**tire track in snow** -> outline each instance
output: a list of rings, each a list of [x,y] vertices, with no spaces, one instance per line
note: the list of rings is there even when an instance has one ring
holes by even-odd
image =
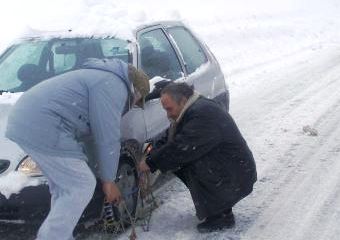
[[[306,86],[302,85],[298,88],[299,82],[306,82],[304,78],[295,78],[295,71],[287,76],[280,77],[290,79],[294,84],[295,90],[291,92],[284,89],[291,88],[290,83],[279,86],[275,86],[276,91],[270,89],[265,93],[261,95],[261,91],[259,89],[257,96],[248,96],[246,101],[237,99],[236,102],[241,104],[233,115],[240,126],[241,130],[245,134],[247,139],[251,146],[254,145],[253,149],[260,149],[266,147],[259,152],[265,154],[259,158],[262,159],[268,156],[275,156],[279,158],[281,155],[275,155],[277,145],[281,145],[282,139],[286,139],[288,144],[295,138],[295,134],[299,133],[304,125],[311,124],[315,119],[315,114],[320,115],[321,119],[327,108],[324,104],[331,105],[340,95],[334,89],[340,86],[336,78],[339,74],[335,70],[334,76],[330,76],[321,81],[313,81]],[[276,95],[276,94],[284,93],[279,101],[273,100],[270,94]],[[334,68],[329,69],[324,69],[324,72],[331,71]],[[248,115],[253,116],[257,118],[249,118]],[[310,76],[315,75],[312,72]],[[248,105],[248,108],[243,107]]]
[[[292,213],[291,209],[295,206],[299,206],[299,201],[302,196],[296,194],[288,198],[290,192],[294,192],[296,185],[303,186],[302,190],[314,189],[310,181],[305,181],[302,177],[306,167],[311,165],[318,166],[320,160],[313,156],[318,152],[323,155],[327,150],[327,146],[334,142],[338,142],[339,131],[337,125],[340,115],[336,113],[340,111],[340,95],[333,89],[339,89],[340,85],[339,75],[340,76],[339,70],[334,68],[334,64],[327,64],[323,76],[320,81],[316,81],[307,88],[297,89],[301,92],[290,98],[271,112],[262,118],[262,130],[260,126],[259,132],[263,132],[259,136],[253,135],[249,137],[257,140],[265,138],[269,138],[274,145],[267,144],[262,151],[270,150],[262,155],[263,158],[276,156],[265,162],[260,162],[260,180],[255,192],[256,196],[247,204],[252,204],[256,203],[260,205],[255,215],[254,224],[251,228],[250,232],[258,233],[258,238],[256,238],[256,234],[249,234],[254,239],[274,239],[279,236],[277,239],[314,239],[295,236],[290,236],[290,238],[285,238],[284,234],[279,234],[281,228],[284,233],[291,227],[294,233],[296,230],[296,225],[287,223],[274,225],[279,229],[274,229],[272,232],[267,230],[273,228],[272,223],[288,216]],[[293,121],[298,121],[298,124],[303,124],[307,119],[323,130],[323,132],[319,139],[308,138],[300,133],[301,126],[297,128]],[[289,129],[288,133],[282,134],[278,134],[279,127]],[[270,124],[271,119],[279,121],[280,127]],[[272,127],[264,131],[267,122]],[[304,230],[296,231],[303,236]],[[281,199],[285,199],[288,203],[284,205]],[[264,238],[266,230],[268,233],[268,238]],[[333,123],[329,125],[329,119],[333,119]],[[337,128],[336,134],[330,132]],[[256,152],[256,141],[253,148]],[[328,108],[324,106],[324,102],[328,104]],[[335,182],[339,179],[334,179],[330,184]],[[313,221],[308,218],[304,222]],[[332,190],[336,189],[337,185],[331,188]],[[293,78],[294,82],[300,79]],[[306,142],[306,145],[302,145],[301,142]],[[336,56],[330,62],[339,57]],[[318,167],[314,171],[319,172]],[[326,141],[331,138],[333,141]],[[324,201],[317,201],[318,204]],[[313,217],[313,212],[309,212]],[[257,223],[262,220],[262,224]],[[273,134],[276,136],[269,136]]]
[[[282,110],[277,108],[286,108],[284,113],[287,114],[292,111],[305,101],[304,99],[308,99],[319,92],[326,83],[319,80],[325,78],[325,74],[336,67],[336,63],[340,62],[340,50],[338,55],[333,49],[326,51],[330,54],[324,54],[320,60],[320,52],[310,54],[310,52],[304,53],[300,53],[302,57],[290,56],[297,59],[286,64],[287,60],[272,66],[268,65],[265,70],[260,70],[260,72],[252,72],[246,76],[241,76],[240,83],[233,89],[231,86],[231,95],[233,98],[233,91],[240,92],[235,98],[231,100],[231,110],[233,115],[244,125],[247,131],[257,131],[253,134],[261,133],[268,125],[263,124],[264,120],[272,121],[273,114],[283,114]],[[249,84],[252,88],[248,89],[243,87],[248,82],[256,81],[255,85]],[[250,116],[254,118],[250,120],[255,120],[261,128],[254,128],[254,122],[249,121]],[[312,62],[311,58],[318,58],[317,61]],[[327,80],[331,82],[335,80]]]
[[[339,144],[333,144],[339,142],[340,127],[337,120],[340,118],[340,105],[332,109],[337,112],[336,118],[326,118],[322,125],[326,130],[324,133],[324,137],[296,155],[291,157],[300,161],[295,165],[293,169],[286,174],[282,170],[283,176],[282,181],[279,185],[280,191],[276,192],[273,198],[266,199],[266,201],[272,202],[260,215],[254,225],[249,231],[249,238],[257,239],[335,239],[339,232],[338,227],[339,222],[326,221],[330,218],[335,219],[334,215],[339,216],[340,214],[337,210],[340,205],[340,198],[338,198],[340,186],[340,163],[338,160],[340,153],[340,148]],[[329,238],[322,238],[324,234],[332,236]],[[326,229],[328,231],[321,231]]]

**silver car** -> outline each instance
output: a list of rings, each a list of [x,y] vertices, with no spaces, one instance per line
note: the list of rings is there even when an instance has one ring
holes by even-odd
[[[22,40],[7,49],[0,57],[0,110],[0,178],[14,172],[20,172],[35,180],[35,186],[28,186],[24,188],[17,194],[12,194],[8,199],[0,193],[0,219],[30,219],[34,216],[40,217],[48,212],[50,197],[46,181],[34,161],[14,143],[4,137],[8,113],[19,95],[36,84],[50,77],[76,69],[88,58],[118,58],[133,65],[147,73],[150,78],[151,93],[147,98],[144,108],[134,107],[124,115],[121,128],[122,136],[122,145],[118,177],[117,179],[130,211],[135,212],[139,205],[137,192],[138,180],[135,164],[141,159],[143,143],[154,141],[169,125],[166,113],[162,108],[160,103],[159,94],[154,94],[157,89],[157,84],[160,80],[181,81],[193,86],[195,90],[209,98],[214,99],[228,112],[229,95],[223,74],[216,59],[206,45],[195,36],[182,22],[158,22],[138,27],[133,31],[134,40],[124,40],[114,36],[100,37],[77,37],[65,34],[61,37],[52,34],[48,37],[33,36]],[[103,203],[103,194],[99,187],[85,212],[85,217],[98,217],[102,213]],[[83,141],[84,150],[89,157],[89,164],[96,173],[96,166],[91,148],[91,138]]]

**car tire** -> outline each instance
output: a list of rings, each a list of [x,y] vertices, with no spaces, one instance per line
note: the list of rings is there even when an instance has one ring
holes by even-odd
[[[139,191],[138,190],[138,175],[136,167],[136,159],[138,148],[130,146],[126,148],[122,148],[122,151],[117,173],[116,182],[120,190],[123,197],[124,202],[118,206],[112,205],[114,218],[117,221],[121,221],[124,225],[128,225],[132,222],[130,218],[135,216],[137,206],[138,196]]]
[[[129,216],[134,216],[136,211],[137,202],[138,196],[138,181],[137,172],[133,163],[130,161],[123,159],[120,163],[117,175],[119,179],[117,183],[118,186],[124,199],[125,205],[119,207],[118,209],[119,215],[119,219],[129,222],[130,221]],[[129,213],[125,212],[129,210]]]

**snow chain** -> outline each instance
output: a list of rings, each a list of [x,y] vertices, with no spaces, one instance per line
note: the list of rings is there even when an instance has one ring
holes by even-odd
[[[138,222],[144,231],[149,231],[149,229],[152,212],[158,205],[154,196],[152,190],[150,183],[150,173],[139,173],[138,190],[138,198],[137,202],[140,202],[141,206],[137,210],[134,217],[129,210],[124,200],[120,203],[118,207],[114,207],[108,202],[104,201],[103,214],[103,229],[105,233],[111,234],[115,235],[120,233],[125,232],[126,223],[131,225],[132,228],[130,236],[130,239],[133,240],[137,238],[135,230]],[[128,217],[127,222],[120,218],[116,218],[115,216],[121,216],[125,212]],[[117,209],[122,209],[124,212],[119,213]],[[133,194],[134,192],[130,193]]]

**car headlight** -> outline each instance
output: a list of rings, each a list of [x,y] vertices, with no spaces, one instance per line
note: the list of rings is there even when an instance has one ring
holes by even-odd
[[[39,176],[43,175],[37,164],[36,164],[30,156],[27,156],[22,160],[17,169],[18,172],[21,172],[30,176]]]
[[[0,174],[6,171],[10,165],[10,161],[6,160],[4,160],[0,159]]]

